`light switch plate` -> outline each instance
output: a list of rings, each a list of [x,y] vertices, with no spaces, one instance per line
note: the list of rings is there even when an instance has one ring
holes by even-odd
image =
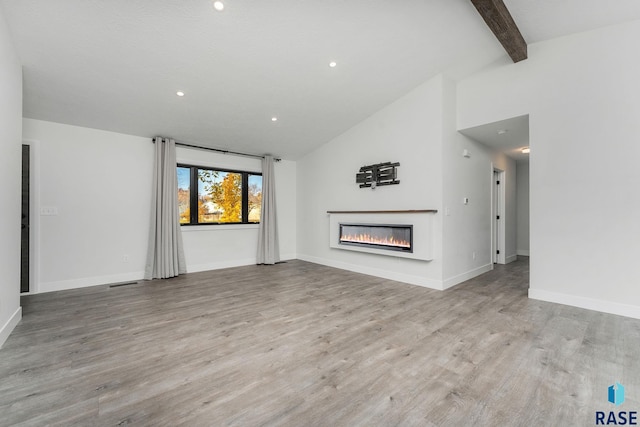
[[[58,211],[57,207],[42,207],[40,211],[41,216],[54,216],[58,215]]]

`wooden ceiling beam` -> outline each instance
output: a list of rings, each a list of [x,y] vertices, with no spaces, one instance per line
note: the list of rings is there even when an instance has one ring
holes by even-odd
[[[527,59],[527,44],[512,17],[506,6],[502,0],[470,0],[478,11],[488,26],[500,42],[511,58],[514,63]]]

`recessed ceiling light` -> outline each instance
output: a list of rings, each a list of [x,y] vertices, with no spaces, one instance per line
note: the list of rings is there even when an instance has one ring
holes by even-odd
[[[525,147],[521,149],[521,152],[524,154],[528,154],[530,153],[530,149],[529,147]]]
[[[502,130],[498,130],[497,133],[498,135],[502,135],[507,133],[508,131],[508,129],[500,129]]]
[[[337,63],[335,61],[331,61],[330,63],[329,61],[329,67],[333,68],[337,66]]]
[[[271,118],[272,123],[273,122],[275,122],[279,119],[278,118],[274,116],[274,117]]]
[[[223,11],[225,6],[223,2],[218,0],[213,3],[214,8],[218,11]]]
[[[182,97],[186,94],[182,91],[177,91],[176,94],[177,96]]]

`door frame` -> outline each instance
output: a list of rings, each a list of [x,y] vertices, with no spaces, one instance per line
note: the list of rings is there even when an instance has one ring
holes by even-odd
[[[491,259],[492,263],[505,264],[506,260],[505,246],[506,242],[505,211],[505,171],[496,167],[492,163],[491,172],[491,228]],[[497,180],[501,183],[499,185],[495,184]],[[498,215],[500,219],[497,220]],[[499,254],[496,252],[500,250]]]
[[[40,248],[40,142],[37,140],[23,139],[21,144],[30,146],[30,164],[29,185],[30,189],[29,198],[30,208],[29,221],[30,225],[29,236],[29,292],[19,294],[24,295],[39,293],[40,258],[39,260]]]

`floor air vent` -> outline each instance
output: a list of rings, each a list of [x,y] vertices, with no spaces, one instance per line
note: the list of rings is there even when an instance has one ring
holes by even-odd
[[[125,286],[132,285],[140,283],[136,281],[134,282],[125,282],[110,284],[109,287],[110,288],[120,287]]]

